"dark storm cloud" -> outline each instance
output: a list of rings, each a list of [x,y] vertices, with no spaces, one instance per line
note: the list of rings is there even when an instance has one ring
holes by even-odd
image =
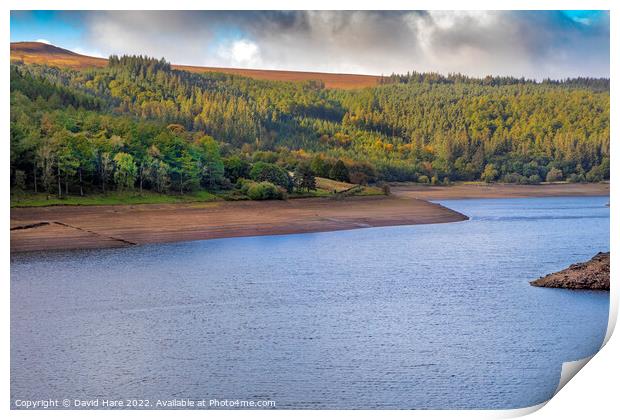
[[[557,11],[426,12],[410,11],[180,11],[129,12],[122,11],[84,12],[85,35],[84,48],[104,53],[134,53],[165,57],[172,62],[203,65],[257,67],[261,68],[385,74],[412,70],[467,73],[472,75],[501,74],[541,78],[583,75],[609,76],[609,14],[605,12],[576,17]]]

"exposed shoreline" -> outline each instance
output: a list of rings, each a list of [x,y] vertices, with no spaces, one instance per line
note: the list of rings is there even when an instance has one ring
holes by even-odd
[[[408,198],[379,196],[375,197],[353,197],[340,200],[322,199],[300,199],[284,201],[211,202],[207,203],[121,206],[60,206],[11,209],[11,252],[104,248],[145,244],[249,236],[288,234],[344,230],[369,227],[439,223],[467,220],[466,216],[435,203]]]
[[[236,237],[321,232],[373,227],[457,222],[467,220],[467,216],[427,200],[468,198],[560,196],[575,195],[609,195],[609,184],[562,184],[546,186],[530,186],[459,184],[447,187],[432,187],[402,184],[392,188],[393,196],[350,197],[340,200],[321,198],[299,199],[284,201],[207,202],[203,203],[99,206],[65,206],[18,208],[11,208],[11,252],[109,248],[146,244]]]
[[[586,183],[582,184],[568,183],[557,183],[530,185],[469,183],[460,183],[449,186],[433,186],[411,183],[394,183],[391,189],[393,193],[401,196],[427,200],[469,199],[492,198],[517,198],[540,197],[579,196],[605,196],[610,194],[610,183]]]
[[[531,286],[553,288],[579,289],[596,290],[609,290],[610,286],[610,252],[600,252],[587,262],[576,263],[571,265],[567,268],[558,272],[552,273],[530,282]]]

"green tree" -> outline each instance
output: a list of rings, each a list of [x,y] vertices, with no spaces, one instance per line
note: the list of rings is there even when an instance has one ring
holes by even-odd
[[[495,167],[495,165],[491,164],[487,164],[484,169],[481,176],[481,180],[487,183],[490,183],[494,181],[498,178],[499,174]]]
[[[75,175],[80,164],[73,147],[72,136],[70,133],[65,130],[58,130],[53,136],[52,140],[54,145],[56,157],[58,190],[58,196],[61,197],[62,193],[61,181],[64,181],[65,189],[65,195],[69,195],[69,181],[71,177]]]
[[[329,177],[330,165],[328,161],[324,159],[319,155],[315,155],[312,160],[310,166],[311,170],[318,176],[323,177]]]
[[[167,192],[170,186],[170,169],[169,165],[162,161],[156,158],[149,158],[148,162],[148,166],[145,173],[146,177],[157,192],[162,193]]]
[[[286,170],[275,164],[263,162],[256,162],[253,166],[250,172],[250,177],[255,181],[260,182],[265,181],[270,182],[283,188],[290,192],[292,189],[292,181],[290,176]]]
[[[223,161],[220,155],[220,151],[218,143],[211,136],[204,136],[197,141],[201,156],[202,172],[202,185],[208,188],[214,188],[223,182],[225,170]]]
[[[238,179],[243,178],[249,178],[251,165],[247,161],[243,159],[238,156],[232,156],[223,160],[224,165],[225,177],[229,179],[231,182],[236,183]]]
[[[36,167],[41,169],[41,180],[44,188],[47,193],[51,193],[52,187],[54,180],[54,174],[55,156],[53,148],[50,144],[44,143],[37,150],[35,155],[36,163]]]
[[[176,159],[176,164],[173,170],[178,176],[178,184],[180,193],[182,194],[186,191],[191,191],[198,187],[200,183],[201,170],[195,158],[187,150],[183,150],[181,156]]]
[[[137,167],[132,156],[123,152],[119,152],[114,157],[115,168],[114,173],[114,180],[117,186],[120,190],[129,189],[133,189],[135,183],[137,172]]]
[[[107,184],[112,176],[114,169],[114,161],[110,152],[105,151],[100,153],[99,152],[97,164],[98,162],[99,173],[101,184],[102,192],[105,193]]]
[[[335,165],[331,169],[329,174],[329,178],[339,181],[345,182],[349,182],[350,180],[349,176],[349,172],[346,166],[342,160],[338,160]]]
[[[316,179],[312,170],[310,166],[307,162],[303,161],[298,164],[294,173],[294,182],[295,186],[299,191],[303,191],[305,189],[309,192],[312,190],[316,190]]]

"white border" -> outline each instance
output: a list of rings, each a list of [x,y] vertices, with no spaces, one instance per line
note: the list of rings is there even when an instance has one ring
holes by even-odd
[[[9,171],[5,168],[1,174],[0,195],[6,200],[2,209],[5,235],[1,245],[5,261],[2,267],[4,292],[2,309],[2,324],[5,328],[3,344],[1,348],[4,397],[0,403],[8,416],[18,418],[82,418],[86,417],[101,418],[115,417],[132,418],[147,416],[156,419],[168,418],[172,415],[195,418],[234,418],[249,416],[256,418],[289,417],[308,419],[319,416],[350,418],[373,418],[379,415],[393,418],[414,417],[421,418],[503,418],[520,416],[536,411],[532,419],[560,418],[565,419],[589,417],[600,419],[615,417],[619,411],[617,398],[619,363],[615,355],[619,353],[620,345],[617,338],[610,338],[617,319],[619,293],[617,289],[612,286],[610,320],[606,338],[606,345],[579,374],[579,379],[571,381],[560,393],[549,402],[544,410],[537,410],[546,404],[519,410],[456,411],[335,411],[216,411],[185,411],[181,412],[155,411],[144,412],[132,411],[28,411],[10,410],[10,368],[9,300],[10,292],[10,241],[9,228],[10,210],[7,198],[10,194],[9,187]],[[384,0],[380,2],[319,0],[294,2],[281,0],[263,0],[259,2],[232,0],[217,3],[183,0],[156,3],[146,0],[128,2],[119,0],[98,1],[54,0],[44,2],[29,0],[20,1],[11,0],[3,3],[2,28],[5,37],[2,92],[3,104],[2,132],[4,140],[2,144],[3,159],[6,164],[10,153],[9,134],[9,82],[10,10],[30,10],[45,9],[68,10],[167,10],[172,6],[177,10],[231,10],[235,9],[288,10],[336,10],[391,10],[458,10],[467,8],[473,10],[495,10],[590,9],[611,10],[611,108],[612,114],[611,155],[616,156],[619,152],[616,144],[619,140],[614,129],[618,117],[617,106],[618,88],[614,80],[617,75],[618,26],[620,19],[620,2],[600,0],[583,1],[571,0],[556,1],[546,0],[504,1],[472,0],[467,2],[435,0],[409,1]],[[612,158],[611,207],[611,232],[620,232],[620,227],[616,216],[618,168]],[[612,253],[612,279],[616,279],[619,271],[616,264],[619,260],[616,253]],[[611,236],[611,249],[620,241],[620,235]]]

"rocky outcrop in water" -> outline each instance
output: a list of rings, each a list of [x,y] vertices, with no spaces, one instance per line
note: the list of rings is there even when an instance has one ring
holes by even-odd
[[[534,281],[530,282],[531,285],[541,287],[580,289],[603,290],[609,290],[610,286],[610,252],[604,253],[600,252],[587,262],[573,264],[564,270],[544,276]]]

